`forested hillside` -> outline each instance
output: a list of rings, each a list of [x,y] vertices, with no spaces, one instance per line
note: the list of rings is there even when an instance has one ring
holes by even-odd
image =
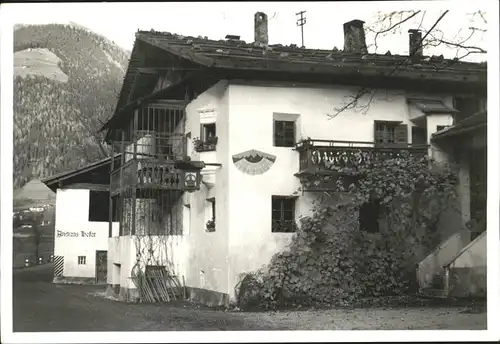
[[[102,124],[110,117],[114,109],[128,61],[128,53],[105,38],[82,28],[69,25],[53,24],[49,25],[37,25],[17,26],[14,35],[14,164],[13,168],[14,188],[19,187],[33,178],[41,178],[70,169],[77,168],[105,157],[108,153],[108,147],[102,145],[102,135],[97,133]]]

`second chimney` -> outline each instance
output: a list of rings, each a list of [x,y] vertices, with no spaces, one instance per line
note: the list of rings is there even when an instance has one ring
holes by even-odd
[[[254,40],[256,44],[261,45],[267,46],[268,44],[268,18],[266,14],[262,12],[256,12],[254,16]]]
[[[422,34],[420,30],[414,29],[410,29],[409,31],[408,29],[409,37],[409,55],[415,57],[421,57],[423,54],[422,38]]]
[[[367,54],[367,49],[364,28],[364,21],[358,20],[356,19],[343,24],[344,32],[344,52],[351,53]]]

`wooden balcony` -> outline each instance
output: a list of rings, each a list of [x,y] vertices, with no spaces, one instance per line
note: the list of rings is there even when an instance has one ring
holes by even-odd
[[[413,155],[422,157],[428,154],[428,145],[423,145],[413,146],[409,144],[407,145],[401,145],[381,146],[371,142],[341,141],[321,140],[307,139],[296,144],[296,149],[299,153],[299,169],[298,176],[317,174],[334,174],[342,171],[346,169],[354,169],[361,164],[377,159],[396,158],[406,151]]]
[[[165,160],[156,158],[148,159],[132,159],[126,162],[121,168],[117,169],[111,173],[111,193],[113,196],[129,190],[189,190],[193,188],[199,188],[200,178],[199,172],[203,166],[203,162]],[[189,183],[194,181],[194,185]]]

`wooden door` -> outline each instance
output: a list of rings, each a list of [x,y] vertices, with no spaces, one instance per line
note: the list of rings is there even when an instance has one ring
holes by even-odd
[[[96,251],[96,275],[95,273],[96,279],[96,283],[99,284],[103,284],[107,283],[107,251]]]

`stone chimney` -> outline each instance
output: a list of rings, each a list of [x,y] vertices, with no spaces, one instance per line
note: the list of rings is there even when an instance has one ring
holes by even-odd
[[[262,12],[256,12],[254,16],[254,39],[256,44],[266,46],[268,45],[268,18],[266,14]]]
[[[364,21],[358,20],[356,19],[343,24],[344,32],[344,52],[351,53],[367,54],[367,49],[364,28]]]
[[[410,29],[409,31],[408,29],[409,37],[409,55],[417,58],[422,56],[423,54],[422,39],[422,33],[420,30],[414,29]]]

